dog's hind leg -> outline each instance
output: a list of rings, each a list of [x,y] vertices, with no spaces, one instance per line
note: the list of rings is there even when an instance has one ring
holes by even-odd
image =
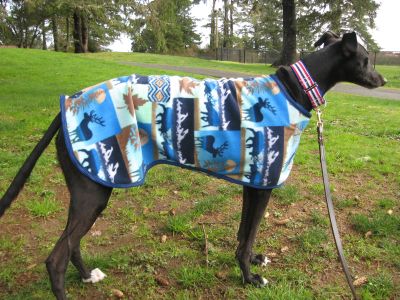
[[[82,276],[88,281],[92,282],[93,272],[90,272],[84,265],[80,253],[80,240],[90,229],[99,215],[107,205],[112,189],[100,185],[92,181],[80,173],[73,165],[67,153],[63,139],[61,135],[58,135],[56,144],[58,156],[71,196],[71,201],[69,209],[68,221],[65,229],[46,262],[47,269],[50,276],[52,290],[57,299],[66,299],[64,284],[66,270],[70,259],[77,268]]]
[[[237,238],[238,240],[239,241],[244,238],[243,236],[248,229],[249,224],[248,219],[253,219],[254,209],[258,209],[251,205],[252,200],[245,194],[245,190],[243,190],[243,198],[242,217],[238,234]],[[261,254],[255,254],[251,254],[250,262],[255,265],[259,265],[264,266],[269,262],[268,258],[265,255]],[[266,197],[268,197],[267,201],[269,200],[269,196]]]
[[[263,190],[247,187],[243,187],[243,204],[241,221],[238,233],[238,238],[239,244],[236,251],[236,255],[242,274],[244,283],[251,283],[261,287],[267,283],[266,279],[263,278],[257,274],[252,274],[250,271],[250,264],[265,259],[259,255],[253,255],[252,250],[258,228],[262,219],[270,197],[272,190]]]

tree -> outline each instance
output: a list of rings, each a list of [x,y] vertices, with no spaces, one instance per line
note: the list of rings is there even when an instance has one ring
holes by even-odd
[[[282,13],[283,25],[283,34],[281,55],[280,59],[273,65],[288,65],[294,63],[297,57],[296,52],[296,36],[297,32],[296,23],[296,11],[295,0],[282,0],[282,9],[283,15]]]
[[[229,29],[230,27],[228,15],[229,15],[229,4],[228,0],[224,0],[224,9],[223,28],[223,47],[227,47],[230,46],[230,40]]]
[[[355,30],[363,40],[367,43],[370,48],[378,48],[370,33],[375,27],[375,21],[376,15],[379,5],[376,0],[331,0],[327,1],[319,0],[300,0],[297,7],[298,41],[299,48],[309,50],[313,48],[313,41],[324,32],[330,30],[341,35],[346,32]]]
[[[195,24],[193,19],[190,15],[190,9],[195,2],[188,0],[153,0],[155,1],[141,3],[136,7],[137,17],[131,23],[131,36],[133,40],[132,46],[132,50],[140,52],[167,53],[172,53],[181,52],[188,48],[196,46],[199,43],[200,37],[195,31]]]
[[[337,33],[343,34],[347,31],[351,31],[355,30],[372,48],[376,48],[377,46],[370,33],[371,29],[375,28],[375,20],[379,4],[374,0],[332,0],[327,3],[321,1],[320,5],[322,9],[327,9],[327,13],[323,14],[323,18],[328,25],[329,29]]]
[[[237,22],[242,24],[237,33],[242,36],[242,46],[248,48],[259,50],[280,50],[282,45],[282,20],[281,22],[282,9],[280,0],[272,0],[266,1],[258,0],[248,1],[243,0],[238,2],[241,13],[238,16]]]
[[[44,1],[36,1],[12,0],[14,1],[3,0],[1,3],[1,15],[2,21],[0,37],[0,41],[5,44],[13,44],[25,48],[32,47],[36,45],[42,46],[42,43],[37,43],[37,40],[40,36],[41,30],[45,17],[45,5]]]
[[[210,33],[210,48],[213,49],[218,48],[218,14],[216,8],[216,0],[212,0],[212,10],[210,16],[211,20],[210,25],[211,32]]]
[[[73,31],[75,50],[77,52],[84,52],[99,49],[113,41],[122,31],[126,31],[126,25],[125,23],[127,7],[134,7],[135,3],[129,0],[79,0],[75,1],[61,0],[0,0],[0,16],[1,20],[0,29],[0,42],[6,44],[14,44],[20,47],[26,47],[43,46],[40,42],[40,38],[44,38],[49,26],[43,26],[43,24],[51,24],[55,50],[59,49],[60,43],[63,39],[66,44],[63,49],[68,49],[70,20],[74,21]],[[65,28],[60,26],[65,24]]]
[[[102,46],[108,44],[118,37],[121,32],[126,30],[123,17],[127,10],[127,6],[132,4],[127,0],[84,0],[71,2],[64,0],[63,1],[62,5],[67,16],[72,16],[73,24],[73,29],[74,47],[76,53],[99,50]]]

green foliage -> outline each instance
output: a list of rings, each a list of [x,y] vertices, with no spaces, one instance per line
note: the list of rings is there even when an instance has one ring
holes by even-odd
[[[296,1],[297,27],[297,48],[301,50],[310,50],[314,49],[313,44],[322,33],[327,30],[331,30],[339,34],[341,34],[347,31],[354,30],[366,41],[371,50],[376,49],[377,45],[370,34],[371,30],[375,28],[375,21],[377,10],[380,4],[375,0],[362,1],[340,0],[328,1],[316,0],[310,1]],[[239,20],[246,22],[239,28],[239,33],[243,36],[242,41],[246,47],[258,49],[274,49],[280,51],[282,47],[282,10],[281,1],[276,0],[270,1],[260,1],[252,1],[250,6],[247,1],[240,2],[240,8],[245,12]]]
[[[319,227],[314,227],[312,228],[307,230],[301,234],[297,237],[296,238],[299,242],[302,249],[308,252],[313,252],[317,251],[319,247],[323,242],[327,241],[327,235],[325,231],[326,230]]]
[[[298,45],[299,49],[312,50],[316,38],[322,34],[321,30],[330,30],[338,34],[342,34],[348,31],[356,31],[365,41],[368,45],[369,50],[377,49],[377,45],[370,34],[371,30],[375,28],[375,21],[376,15],[379,5],[378,1],[374,0],[363,1],[341,0],[325,1],[317,0],[311,1],[300,1],[298,4]]]
[[[263,288],[252,288],[248,289],[247,295],[247,299],[252,300],[265,299],[284,300],[291,299],[302,300],[306,300],[313,299],[313,295],[311,291],[305,286],[301,285],[296,286],[289,282],[285,281],[282,281],[278,283],[270,283],[267,287]]]
[[[396,204],[396,201],[391,199],[379,199],[377,203],[378,207],[382,208],[383,209],[389,209],[393,208]]]
[[[47,217],[55,213],[56,212],[61,210],[61,207],[59,203],[55,200],[55,196],[53,192],[48,191],[44,191],[39,197],[43,199],[37,199],[37,198],[30,200],[26,202],[26,206],[29,211],[33,216],[42,217]]]
[[[385,212],[377,211],[369,217],[365,215],[361,214],[357,214],[353,216],[351,220],[353,225],[356,230],[364,234],[369,231],[372,231],[373,234],[385,237],[392,235],[400,235],[400,217],[395,215],[390,215]]]
[[[328,227],[329,224],[329,220],[327,216],[322,214],[317,210],[313,209],[311,212],[311,220],[314,225],[324,227],[322,228]]]
[[[193,19],[190,14],[190,9],[193,3],[189,0],[156,0],[138,6],[139,18],[132,21],[131,35],[133,40],[132,47],[133,51],[142,52],[165,53],[167,52],[172,53],[181,52],[185,49],[194,46],[199,43],[200,37],[194,30],[195,24]]]
[[[189,267],[183,267],[176,271],[175,275],[176,279],[183,287],[188,288],[194,288],[209,287],[215,284],[215,277],[213,273],[210,269],[198,266],[193,266]]]
[[[367,285],[363,287],[361,295],[362,295],[362,299],[369,300],[382,300],[391,299],[390,295],[392,294],[394,288],[394,284],[392,279],[390,275],[385,272],[383,272],[369,279]]]
[[[99,50],[116,39],[125,28],[125,19],[128,18],[127,14],[133,11],[128,9],[134,6],[130,0],[101,0],[88,0],[80,1],[54,0],[14,1],[6,0],[1,2],[0,8],[0,44],[13,45],[25,48],[38,48],[42,45],[43,37],[50,32],[57,44],[62,43],[64,50],[68,50],[71,41],[72,29],[76,29],[72,21],[75,13],[79,13],[82,17],[80,21],[85,23],[88,31],[89,49],[93,51]]]
[[[300,200],[300,196],[298,190],[295,186],[291,185],[284,185],[283,187],[276,189],[273,190],[273,196],[277,198],[278,202],[279,203],[285,205],[289,205],[296,202]]]

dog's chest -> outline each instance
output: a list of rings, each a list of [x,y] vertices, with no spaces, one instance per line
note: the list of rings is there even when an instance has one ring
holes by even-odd
[[[290,100],[275,77],[267,76],[244,79],[208,79],[201,81],[189,77],[167,76],[144,76],[132,75],[111,80],[84,90],[71,97],[62,97],[61,106],[63,118],[63,126],[66,143],[73,161],[80,171],[101,184],[114,187],[128,187],[142,184],[149,168],[158,163],[166,163],[197,170],[240,184],[263,188],[272,188],[284,182],[289,174],[301,133],[308,123],[309,114]]]

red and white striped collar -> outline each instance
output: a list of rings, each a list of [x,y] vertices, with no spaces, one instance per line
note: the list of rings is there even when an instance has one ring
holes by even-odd
[[[294,72],[298,80],[309,99],[314,110],[321,105],[325,104],[325,100],[317,84],[313,79],[309,73],[303,62],[300,60],[290,66]]]

